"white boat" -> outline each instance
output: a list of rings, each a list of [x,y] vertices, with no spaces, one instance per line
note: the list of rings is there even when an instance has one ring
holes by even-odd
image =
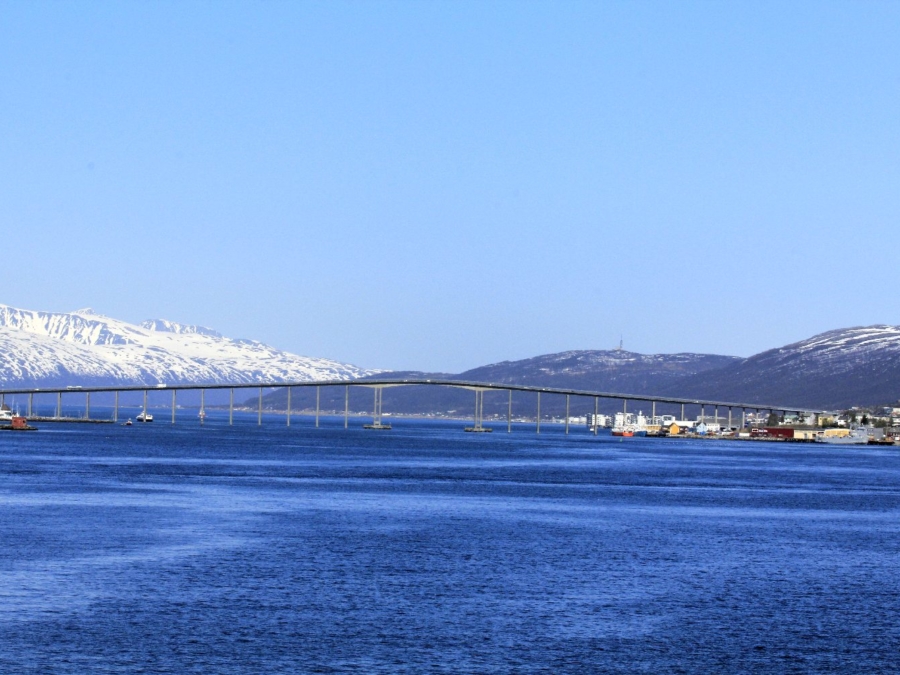
[[[135,419],[139,422],[153,422],[153,415],[149,413],[142,412],[137,415]]]
[[[13,415],[12,411],[8,407],[4,406],[0,410],[0,424],[12,424]]]
[[[821,435],[816,438],[816,442],[835,445],[857,445],[868,444],[869,440],[869,429],[866,427],[858,427],[850,431],[849,435],[845,436],[827,436]]]

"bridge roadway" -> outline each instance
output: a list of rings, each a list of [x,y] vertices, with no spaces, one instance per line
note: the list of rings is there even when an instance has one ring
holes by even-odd
[[[319,388],[345,386],[345,428],[349,411],[349,386],[359,386],[375,389],[372,428],[390,428],[382,424],[381,393],[384,388],[402,386],[445,386],[475,390],[475,426],[467,430],[481,431],[483,416],[483,391],[494,390],[510,392],[507,422],[509,431],[512,414],[512,391],[537,393],[537,428],[540,432],[540,403],[542,394],[566,396],[566,430],[568,431],[569,397],[594,398],[594,411],[596,415],[599,399],[614,399],[623,401],[623,409],[627,410],[627,403],[632,400],[653,404],[653,417],[657,403],[681,405],[683,418],[685,405],[700,406],[702,412],[708,406],[715,409],[717,419],[719,408],[728,408],[730,426],[732,409],[742,410],[742,418],[747,410],[781,413],[831,414],[831,411],[770,404],[631,394],[551,387],[445,379],[426,379],[362,378],[361,379],[289,382],[264,382],[240,384],[209,383],[205,384],[106,386],[87,387],[75,386],[52,388],[26,388],[0,389],[0,402],[8,395],[28,395],[28,416],[31,416],[34,395],[57,395],[57,418],[62,416],[62,394],[82,393],[86,395],[85,417],[90,417],[90,393],[114,393],[116,397],[114,419],[118,421],[118,394],[125,392],[143,392],[143,408],[146,415],[148,392],[172,391],[172,422],[175,423],[176,391],[201,391],[200,409],[204,409],[204,392],[208,390],[230,390],[229,423],[233,421],[234,389],[259,389],[258,421],[262,422],[262,394],[264,389],[288,389],[287,424],[291,423],[291,389],[317,387],[316,426],[319,418]]]

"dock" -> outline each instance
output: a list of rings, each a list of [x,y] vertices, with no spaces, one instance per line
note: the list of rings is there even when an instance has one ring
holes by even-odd
[[[113,420],[107,419],[99,419],[79,417],[66,417],[44,416],[30,416],[26,418],[28,422],[53,423],[69,423],[92,424],[114,424]]]

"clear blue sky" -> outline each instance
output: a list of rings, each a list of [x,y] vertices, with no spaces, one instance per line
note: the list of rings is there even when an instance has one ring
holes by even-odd
[[[897,280],[900,202],[900,3],[856,2],[454,2],[100,2],[4,3],[0,11],[0,206],[4,237],[0,302],[31,309],[70,310],[86,306],[125,320],[162,318],[211,326],[230,336],[254,338],[294,352],[375,367],[457,371],[483,364],[569,349],[611,348],[623,334],[626,348],[644,352],[694,351],[747,355],[836,327],[898,322]]]

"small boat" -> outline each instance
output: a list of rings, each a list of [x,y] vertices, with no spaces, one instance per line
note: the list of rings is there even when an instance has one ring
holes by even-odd
[[[153,422],[153,415],[149,413],[142,412],[135,417],[136,421],[141,422]]]
[[[125,423],[124,421],[123,426],[132,426],[133,424],[132,420],[129,418]]]
[[[11,424],[0,424],[0,429],[7,430],[19,430],[23,431],[28,430],[35,430],[36,428],[27,424],[27,419],[21,415],[15,414],[10,419]]]

